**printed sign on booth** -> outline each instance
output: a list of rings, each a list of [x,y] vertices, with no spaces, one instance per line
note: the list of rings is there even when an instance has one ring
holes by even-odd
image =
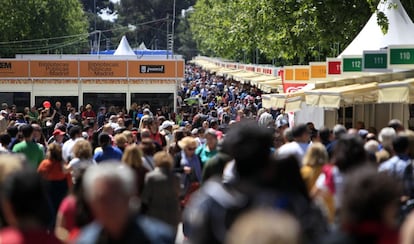
[[[126,67],[126,61],[111,61],[107,60],[109,61],[80,61],[80,76],[83,77],[125,77],[127,76]]]
[[[27,61],[6,60],[1,60],[0,63],[0,77],[28,77],[29,75],[29,62]]]

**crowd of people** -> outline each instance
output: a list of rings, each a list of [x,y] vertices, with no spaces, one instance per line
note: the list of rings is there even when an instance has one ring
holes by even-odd
[[[59,101],[53,105],[46,101],[41,109],[34,107],[18,112],[15,107],[3,103],[0,118],[0,199],[2,204],[0,214],[0,243],[175,243],[177,234],[184,235],[186,243],[287,243],[414,243],[414,214],[410,213],[414,206],[414,132],[406,129],[399,120],[391,120],[388,126],[377,132],[374,127],[366,129],[363,122],[358,122],[353,129],[338,124],[332,128],[315,128],[312,122],[290,125],[284,109],[270,110],[261,107],[260,90],[208,73],[195,66],[187,65],[185,79],[180,86],[178,99],[179,111],[173,114],[165,108],[153,108],[148,104],[132,104],[129,111],[119,111],[114,107],[99,107],[96,112],[90,103],[78,111],[68,103],[64,109]]]

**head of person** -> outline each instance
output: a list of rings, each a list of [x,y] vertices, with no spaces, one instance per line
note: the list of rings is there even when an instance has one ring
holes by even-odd
[[[113,128],[112,128],[111,124],[108,123],[106,124],[102,127],[102,132],[112,135],[114,132]]]
[[[10,174],[5,180],[2,185],[2,207],[7,223],[11,226],[24,229],[31,228],[45,228],[50,223],[51,219],[48,199],[46,191],[46,187],[41,177],[34,169],[27,168],[23,168]]]
[[[408,155],[409,149],[409,140],[407,135],[403,133],[399,133],[393,140],[392,145],[393,143],[393,147],[395,154],[400,155]]]
[[[338,124],[333,127],[333,135],[335,139],[339,139],[341,136],[346,134],[347,133],[347,129],[345,128],[346,127],[340,124]]]
[[[110,146],[112,141],[111,142],[111,138],[109,134],[105,133],[101,133],[98,138],[99,144],[102,148]]]
[[[257,178],[267,166],[271,155],[271,148],[273,145],[273,132],[267,128],[259,127],[256,122],[249,121],[236,123],[228,132],[223,141],[222,147],[222,151],[235,159],[236,165],[236,170],[239,176],[245,178]]]
[[[391,150],[392,150],[392,143],[393,139],[397,136],[397,134],[394,128],[390,127],[385,127],[381,129],[381,130],[378,137],[379,142],[380,142],[384,149]]]
[[[154,142],[151,138],[147,137],[146,138],[142,138],[141,143],[140,142],[139,147],[142,151],[144,155],[150,155],[152,156],[155,152],[156,148]]]
[[[81,127],[77,126],[72,126],[69,130],[69,135],[71,139],[75,139],[81,137],[82,133],[82,131]]]
[[[213,129],[207,129],[205,132],[206,143],[209,148],[209,149],[213,150],[216,149],[218,141],[217,136],[217,134],[215,130]]]
[[[324,145],[320,143],[316,142],[310,145],[305,155],[303,160],[303,164],[306,165],[313,167],[317,166],[321,166],[329,161],[329,158],[328,153]]]
[[[53,131],[52,135],[53,135],[56,142],[61,143],[62,143],[64,138],[65,132],[64,132],[59,129],[57,129]]]
[[[393,119],[389,121],[388,126],[389,127],[393,128],[397,133],[403,131],[404,131],[404,126],[400,120],[396,119]]]
[[[91,111],[92,109],[92,105],[91,104],[87,104],[85,107],[85,108],[87,111]]]
[[[116,134],[114,138],[115,144],[116,146],[122,150],[124,150],[127,145],[127,138],[124,134],[120,133],[121,134]]]
[[[310,133],[307,125],[305,124],[301,124],[294,126],[292,129],[292,135],[295,141],[301,143],[308,143],[310,140]]]
[[[61,162],[63,161],[62,154],[62,147],[60,144],[56,143],[52,143],[48,145],[47,154],[46,152],[46,157],[50,160],[56,162]]]
[[[166,120],[163,123],[162,121],[161,128],[162,130],[166,130],[170,132],[172,132],[172,130],[174,123],[170,121]]]
[[[130,168],[114,162],[110,162],[92,166],[87,169],[83,177],[83,184],[85,197],[97,222],[101,224],[106,231],[113,237],[119,238],[122,234],[131,214],[130,205],[131,201],[136,193],[135,185],[135,176],[133,172]]]
[[[29,139],[31,139],[33,137],[33,133],[34,129],[33,129],[32,125],[24,124],[19,127],[19,129],[21,132],[23,136],[26,140]]]
[[[160,168],[164,168],[170,170],[173,168],[174,159],[173,158],[170,154],[164,151],[160,151],[160,152],[155,153],[153,158],[155,166]]]
[[[195,150],[196,150],[198,146],[197,142],[193,137],[187,136],[178,142],[179,147],[183,150],[186,156],[191,157],[195,154]]]
[[[368,155],[364,148],[364,144],[362,139],[358,136],[350,134],[340,136],[340,139],[338,140],[333,152],[333,161],[340,171],[344,173],[349,172],[349,171],[366,163],[368,159]]]
[[[137,169],[141,167],[143,162],[142,161],[143,154],[140,148],[136,145],[130,145],[126,147],[122,157],[122,162],[126,164],[132,168]]]
[[[73,147],[72,150],[73,153],[75,158],[78,158],[82,160],[88,160],[92,158],[92,147],[90,142],[86,140],[82,139],[77,141],[76,142]]]
[[[248,244],[252,243],[259,244],[268,244],[272,243],[285,244],[297,244],[301,243],[300,238],[300,226],[297,220],[292,216],[285,212],[276,211],[271,209],[255,209],[240,216],[232,226],[226,238],[226,243],[231,244]]]
[[[323,127],[318,130],[318,135],[320,142],[325,143],[329,142],[331,138],[331,132],[329,128],[327,127]]]
[[[134,137],[133,133],[129,130],[126,130],[121,133],[126,137],[127,141],[127,144],[133,144],[134,142]]]
[[[345,180],[341,212],[341,217],[342,227],[347,228],[360,224],[370,222],[378,223],[390,227],[395,227],[398,210],[399,197],[401,193],[398,183],[390,175],[383,173],[378,173],[375,168],[367,167],[362,167],[352,171],[347,177],[346,182]]]
[[[1,135],[0,133],[0,143],[4,148],[8,148],[7,147],[11,142],[12,139],[10,135],[6,133],[2,133]]]

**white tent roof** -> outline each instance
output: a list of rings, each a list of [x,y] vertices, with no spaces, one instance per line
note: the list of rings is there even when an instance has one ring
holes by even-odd
[[[114,55],[135,55],[134,51],[133,51],[128,42],[125,36],[123,36],[115,52],[114,51]]]
[[[389,22],[389,26],[387,34],[384,35],[377,23],[377,16],[375,12],[361,31],[351,43],[338,57],[345,55],[362,55],[364,50],[378,50],[390,45],[399,45],[414,44],[414,24],[410,18],[399,0],[390,0],[386,1],[380,1],[377,9],[385,13]],[[389,4],[394,4],[398,7],[389,7]]]
[[[146,43],[142,42],[137,49],[138,50],[148,50],[148,49],[145,44]]]

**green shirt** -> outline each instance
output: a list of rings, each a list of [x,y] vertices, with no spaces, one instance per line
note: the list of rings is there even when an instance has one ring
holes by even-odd
[[[210,150],[207,145],[202,145],[197,148],[196,153],[201,159],[203,165],[210,159],[216,155],[217,153],[217,149],[215,149],[211,151]]]
[[[21,153],[25,155],[28,162],[36,169],[40,163],[44,158],[44,154],[43,147],[40,145],[34,142],[28,142],[24,141],[17,144],[13,147],[13,152],[16,153]]]

